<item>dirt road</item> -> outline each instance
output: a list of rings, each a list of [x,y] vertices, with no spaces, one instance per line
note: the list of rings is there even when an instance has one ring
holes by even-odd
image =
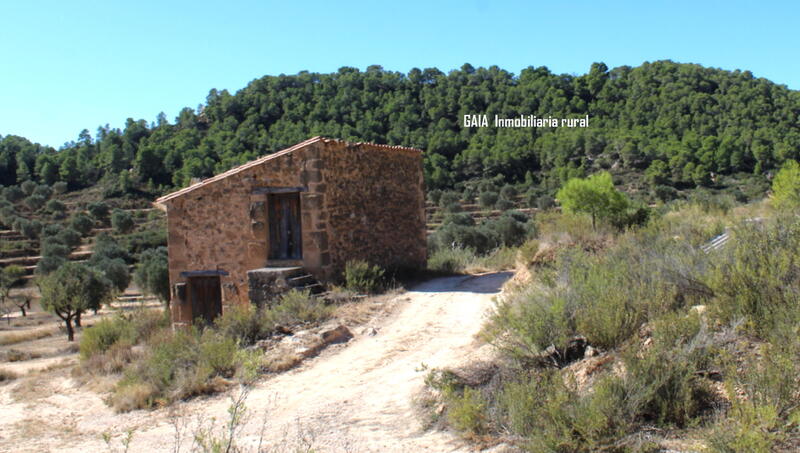
[[[345,347],[326,352],[296,369],[257,383],[252,389],[246,401],[248,417],[237,437],[238,444],[254,449],[260,438],[275,451],[290,451],[308,446],[322,452],[444,452],[469,451],[457,437],[447,432],[422,430],[411,399],[422,387],[425,374],[422,364],[432,367],[456,365],[479,352],[474,336],[482,325],[486,311],[510,273],[494,273],[477,276],[460,276],[435,279],[420,285],[395,299],[391,315],[375,324],[378,333],[373,336],[359,334]],[[64,382],[47,384],[62,386],[61,393],[37,402],[35,407],[26,408],[23,403],[14,403],[5,390],[0,396],[0,403],[10,416],[0,422],[0,451],[108,451],[100,435],[105,431],[117,433],[113,444],[118,446],[121,434],[130,428],[136,428],[129,451],[175,451],[175,425],[170,423],[167,409],[115,414],[96,396],[85,390],[70,387],[67,377]],[[207,424],[212,416],[220,425],[226,418],[231,399],[220,395],[177,404],[186,436],[180,449],[187,452],[192,443],[188,438],[201,415]],[[20,438],[20,421],[46,417],[45,423],[58,424],[60,418],[70,425],[71,435],[51,437],[44,435]]]

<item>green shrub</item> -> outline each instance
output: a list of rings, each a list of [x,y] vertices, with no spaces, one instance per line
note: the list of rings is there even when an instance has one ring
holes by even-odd
[[[46,198],[36,194],[33,194],[25,198],[23,202],[27,207],[33,211],[37,211],[44,206],[47,201]]]
[[[272,317],[267,308],[259,309],[250,304],[244,305],[237,304],[232,307],[225,310],[222,316],[215,319],[214,324],[217,330],[224,336],[236,340],[240,346],[244,346],[251,345],[264,338],[268,337],[274,331],[274,325],[272,321]]]
[[[315,297],[307,291],[302,291],[293,289],[285,293],[278,298],[276,303],[269,308],[269,313],[265,315],[269,317],[270,321],[276,325],[281,325],[285,326],[306,323],[314,323],[329,318],[334,308],[326,305],[322,300]]]
[[[59,242],[57,238],[47,238],[41,242],[41,253],[43,257],[54,257],[67,258],[70,253],[70,248],[60,242]]]
[[[40,221],[36,220],[20,223],[20,231],[22,235],[29,239],[35,239],[39,238],[42,229],[42,225]]]
[[[51,256],[42,256],[42,257],[37,264],[35,271],[36,275],[46,275],[56,270],[68,261],[64,257],[58,256],[53,255]]]
[[[445,215],[443,220],[443,224],[451,223],[457,225],[470,226],[474,226],[475,222],[472,216],[468,213],[449,213]]]
[[[53,237],[61,243],[68,247],[73,249],[77,247],[81,244],[81,236],[79,232],[71,228],[64,228],[59,231]]]
[[[6,282],[8,286],[12,286],[20,282],[22,277],[26,275],[26,270],[22,266],[11,264],[2,269],[2,279]]]
[[[119,258],[111,259],[105,258],[94,260],[90,260],[90,265],[102,273],[113,285],[116,290],[120,292],[124,291],[128,286],[131,280],[131,277],[128,266],[125,261]]]
[[[462,225],[454,223],[444,223],[434,234],[435,240],[439,248],[469,248],[480,254],[485,253],[495,248],[499,245],[499,240],[496,232],[484,225],[472,226]]]
[[[33,181],[29,180],[27,180],[20,184],[21,191],[22,190],[23,191],[25,195],[31,195],[36,188],[37,188],[37,184]]]
[[[118,316],[113,318],[107,317],[102,319],[90,327],[86,328],[81,339],[79,349],[81,358],[85,360],[96,354],[103,353],[115,344],[123,344],[129,346],[133,345],[136,340],[136,336],[135,327],[130,320]]]
[[[503,186],[501,190],[500,191],[500,197],[507,200],[513,200],[518,194],[517,190],[516,189],[513,185],[507,184],[507,185]]]
[[[463,272],[471,263],[475,261],[476,257],[475,253],[471,249],[460,247],[441,247],[434,252],[427,260],[427,265],[428,269],[436,271],[450,274]]]
[[[346,288],[352,291],[367,293],[374,293],[380,290],[384,284],[384,277],[385,271],[377,265],[370,265],[367,261],[354,260],[346,262],[344,275]]]
[[[105,225],[109,220],[110,209],[108,205],[101,201],[99,202],[95,202],[88,205],[87,209],[92,217],[101,224]]]
[[[170,293],[167,251],[166,247],[158,247],[160,248],[145,250],[140,256],[133,277],[140,289],[146,293],[157,297],[164,303],[168,303],[170,298]]]
[[[709,282],[716,296],[712,309],[725,323],[743,317],[754,333],[766,338],[773,332],[780,331],[783,324],[796,326],[800,319],[800,281],[797,277],[800,273],[800,222],[794,217],[789,216],[762,224],[753,222],[743,224],[732,230],[733,237],[722,251],[715,253],[713,272]]]
[[[58,194],[62,194],[67,192],[68,187],[66,182],[60,181],[53,183],[53,189],[54,193]]]
[[[77,231],[83,236],[88,236],[94,226],[94,222],[92,218],[87,215],[83,213],[78,213],[71,218],[69,223],[71,228]]]
[[[495,204],[495,209],[502,211],[507,211],[513,209],[514,209],[515,205],[511,200],[500,198]]]
[[[115,231],[120,234],[125,234],[130,232],[134,229],[135,224],[130,213],[127,211],[119,209],[114,209],[111,215],[111,222],[112,226]]]
[[[66,211],[66,205],[60,201],[56,199],[50,199],[46,204],[45,209],[50,213],[56,215],[63,215]]]
[[[520,217],[515,215],[512,211],[508,211],[498,218],[485,221],[481,226],[493,232],[496,236],[498,240],[498,245],[510,247],[514,247],[523,243],[529,234],[529,227],[524,216]]]
[[[496,192],[486,191],[480,193],[478,197],[478,202],[481,207],[485,209],[489,209],[495,206],[499,199],[499,195]]]
[[[44,184],[39,184],[33,192],[33,194],[43,197],[46,200],[50,198],[52,196],[53,192],[51,188],[48,185]]]
[[[18,186],[10,186],[5,189],[4,194],[6,199],[11,203],[15,203],[23,199],[26,195],[24,191]]]
[[[441,198],[443,192],[438,189],[434,189],[427,192],[427,196],[429,201],[434,205],[438,205]]]
[[[445,397],[447,404],[447,416],[449,423],[457,430],[469,434],[483,434],[487,429],[487,418],[485,414],[486,406],[479,391],[466,386],[460,394],[452,390],[448,391]]]
[[[201,332],[194,328],[175,330],[164,330],[150,339],[146,354],[127,369],[124,377],[115,388],[110,402],[120,411],[150,407],[160,401],[168,402],[217,390],[213,381],[215,376],[232,377],[241,362],[242,356],[238,351],[235,340],[223,336],[212,330]]]

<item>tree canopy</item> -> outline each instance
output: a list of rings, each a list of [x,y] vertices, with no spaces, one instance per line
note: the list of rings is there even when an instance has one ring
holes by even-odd
[[[629,207],[629,202],[626,196],[615,188],[611,175],[607,172],[599,172],[584,179],[578,178],[571,179],[557,192],[557,198],[566,212],[581,213],[586,213],[590,215],[592,220],[592,227],[596,228],[596,219],[611,219],[619,216]]]
[[[136,185],[158,191],[186,185],[194,178],[203,178],[316,135],[417,147],[425,150],[425,172],[428,188],[451,188],[456,182],[499,175],[508,182],[527,182],[554,190],[570,178],[605,169],[644,171],[652,182],[682,188],[711,184],[715,175],[743,172],[761,174],[777,169],[788,159],[800,159],[800,93],[752,75],[749,71],[730,71],[659,60],[636,67],[622,66],[610,70],[604,63],[594,63],[584,75],[554,74],[545,66],[525,68],[517,75],[496,66],[476,68],[468,64],[446,73],[434,68],[414,69],[405,74],[371,66],[364,71],[346,66],[331,74],[301,72],[295,75],[266,76],[255,80],[235,94],[212,88],[204,104],[195,109],[184,108],[171,124],[162,114],[156,122],[128,119],[121,130],[101,125],[94,136],[85,130],[58,152],[13,135],[0,138],[0,184],[13,185],[30,179],[51,184],[58,181],[75,188],[94,184],[103,179],[125,191]],[[526,115],[590,118],[588,128],[525,128],[463,127],[463,116],[470,114],[507,117]]]

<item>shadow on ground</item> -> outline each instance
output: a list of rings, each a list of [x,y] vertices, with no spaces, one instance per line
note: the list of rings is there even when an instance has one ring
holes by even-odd
[[[473,275],[464,275],[436,278],[416,285],[409,289],[409,292],[429,292],[433,293],[444,292],[466,292],[480,294],[491,294],[500,292],[503,285],[506,281],[512,277],[514,273],[510,271],[496,272]]]

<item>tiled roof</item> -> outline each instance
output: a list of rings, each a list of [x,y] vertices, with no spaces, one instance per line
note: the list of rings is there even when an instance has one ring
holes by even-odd
[[[358,146],[365,145],[378,148],[398,150],[405,150],[423,152],[419,149],[399,146],[386,145],[363,142],[352,143],[341,140],[316,136],[285,149],[262,157],[233,168],[219,174],[187,187],[158,198],[155,203],[160,204],[182,196],[194,190],[208,185],[268,161],[305,147],[316,142],[331,143],[339,143],[351,146]]]

